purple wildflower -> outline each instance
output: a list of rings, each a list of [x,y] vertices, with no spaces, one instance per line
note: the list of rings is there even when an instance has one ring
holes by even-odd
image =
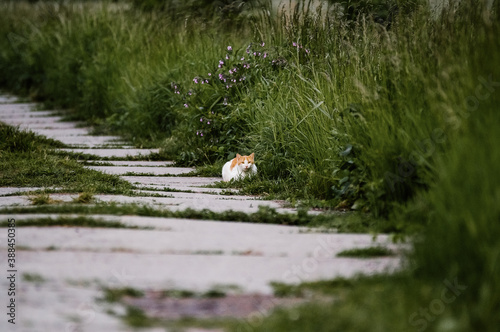
[[[210,121],[207,121],[207,124],[210,125]]]
[[[190,107],[188,105],[188,104],[185,103],[184,106],[186,108]]]
[[[200,118],[200,122],[203,122],[203,118]]]
[[[203,133],[200,133],[200,136],[203,137]]]
[[[230,46],[228,46],[227,49],[228,51],[232,51],[232,47]]]
[[[265,46],[265,42],[262,42],[261,45],[263,48]]]
[[[208,72],[208,76],[211,76],[213,74],[209,73]]]

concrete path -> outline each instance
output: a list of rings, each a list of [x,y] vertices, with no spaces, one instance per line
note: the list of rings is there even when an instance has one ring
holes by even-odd
[[[387,236],[379,236],[374,242],[371,235],[322,233],[309,229],[287,226],[131,216],[94,215],[89,217],[104,221],[114,221],[141,228],[18,227],[16,231],[17,260],[17,323],[14,330],[3,318],[0,323],[0,331],[135,331],[116,317],[125,314],[123,306],[96,301],[103,293],[104,287],[117,288],[130,287],[145,291],[158,291],[172,289],[185,289],[203,292],[218,286],[234,285],[242,293],[271,294],[271,281],[294,283],[330,278],[395,271],[401,264],[400,255],[374,259],[339,258],[335,255],[343,250],[377,245],[387,247],[399,254],[402,248],[392,244]],[[157,209],[183,210],[188,209],[207,209],[217,212],[231,210],[249,213],[258,211],[259,205],[274,208],[280,213],[297,213],[294,209],[286,207],[283,202],[262,200],[257,197],[239,195],[232,190],[207,187],[222,179],[188,176],[194,169],[175,167],[170,161],[132,161],[95,159],[87,168],[118,175],[136,186],[135,196],[111,195],[96,195],[96,202],[106,202],[146,204]],[[0,96],[0,121],[59,140],[70,147],[60,150],[94,155],[98,158],[119,158],[127,156],[147,156],[159,149],[134,149],[114,136],[93,136],[88,134],[90,130],[75,123],[61,122],[61,117],[49,111],[34,111],[35,104],[15,103],[15,96]],[[25,192],[41,188],[0,188],[0,207],[32,205]],[[17,221],[68,218],[77,218],[79,215],[5,214],[0,216],[0,222],[13,218]],[[78,195],[59,193],[50,195],[52,199],[70,203]],[[1,278],[1,303],[7,303],[6,291],[9,287],[9,280]],[[7,236],[0,237],[0,251],[7,253]],[[203,331],[220,331],[207,329],[185,329],[190,332]],[[1,266],[6,267],[6,255],[2,253]],[[165,328],[150,328],[142,331],[165,331]]]

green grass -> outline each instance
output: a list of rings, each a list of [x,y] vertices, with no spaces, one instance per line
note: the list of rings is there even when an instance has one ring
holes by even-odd
[[[382,247],[370,247],[366,248],[358,248],[346,250],[342,251],[337,254],[337,257],[341,257],[362,258],[369,258],[380,257],[393,256],[394,254],[392,250]]]
[[[22,276],[23,281],[28,282],[39,284],[46,282],[46,279],[42,276],[40,274],[34,273],[23,273]]]
[[[123,224],[124,223],[113,221],[107,221],[86,216],[70,217],[61,216],[57,218],[45,217],[20,220],[16,220],[16,227],[53,227],[57,226],[74,227],[104,228],[116,228],[139,229],[150,229],[147,227],[131,226]],[[8,227],[8,223],[5,221],[0,222],[0,227]]]
[[[22,130],[0,123],[0,186],[9,187],[33,187],[60,188],[68,192],[123,193],[131,192],[131,185],[117,176],[110,175],[84,168],[77,160],[60,154],[52,149],[63,147],[61,143],[43,137],[28,131]],[[48,201],[48,196],[41,194],[34,198],[35,205]]]
[[[141,291],[130,287],[123,287],[125,288],[114,289],[108,288],[104,288],[103,290],[104,294],[101,300],[112,303],[117,302],[118,302],[125,296],[131,297],[140,298],[144,296],[144,292]]]

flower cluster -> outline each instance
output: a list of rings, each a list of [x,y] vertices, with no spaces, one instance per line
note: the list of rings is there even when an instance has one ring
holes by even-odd
[[[181,90],[179,85],[171,82],[172,92],[180,97],[176,99],[177,109],[186,122],[186,139],[191,140],[190,146],[197,146],[197,154],[202,152],[206,156],[214,157],[222,151],[233,149],[232,144],[239,140],[238,133],[243,131],[234,130],[245,125],[238,113],[233,113],[233,108],[254,82],[260,81],[261,77],[269,75],[273,69],[276,69],[276,61],[285,64],[281,57],[276,56],[276,50],[265,48],[265,42],[251,44],[242,48],[234,48],[230,45],[224,48],[220,58],[215,61],[210,69],[206,73],[193,77],[190,86],[190,90]]]
[[[306,54],[310,54],[310,50],[305,48],[303,48],[303,46],[295,42],[292,42],[292,46],[297,48],[299,50],[304,49],[304,50]]]
[[[173,89],[175,94],[180,94],[180,90],[178,84],[174,82],[172,82],[171,85],[172,91]]]

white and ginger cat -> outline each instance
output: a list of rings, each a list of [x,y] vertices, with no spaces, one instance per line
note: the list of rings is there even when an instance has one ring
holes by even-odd
[[[222,171],[222,177],[224,182],[241,179],[250,176],[257,174],[257,168],[254,162],[254,152],[250,156],[242,156],[237,153],[236,157],[229,161],[223,166]]]

